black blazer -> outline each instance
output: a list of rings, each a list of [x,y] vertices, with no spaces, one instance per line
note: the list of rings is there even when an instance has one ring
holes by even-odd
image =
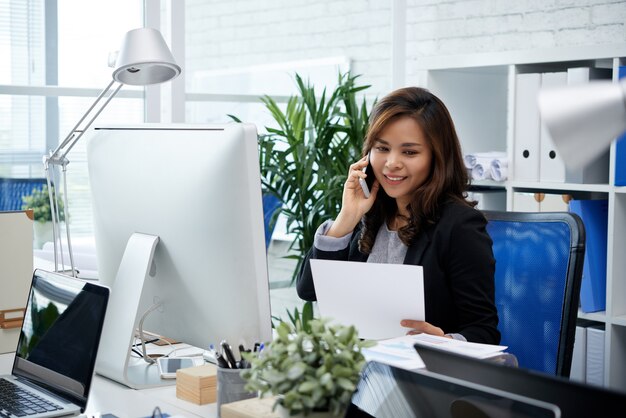
[[[494,282],[495,264],[492,248],[492,241],[486,230],[486,219],[480,211],[457,203],[449,203],[444,206],[439,221],[433,225],[428,225],[409,247],[403,264],[423,265],[425,302],[425,321],[441,328],[446,333],[458,333],[464,336],[468,341],[493,344],[500,343],[500,334],[497,328],[498,316],[495,304],[495,286]],[[366,262],[368,255],[358,251],[358,240],[361,232],[358,225],[351,237],[350,245],[346,249],[338,251],[322,251],[314,247],[309,250],[297,279],[297,293],[304,300],[316,300],[316,296],[309,262],[311,258]]]

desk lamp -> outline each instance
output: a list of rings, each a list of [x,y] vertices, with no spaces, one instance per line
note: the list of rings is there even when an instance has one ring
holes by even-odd
[[[626,130],[626,80],[617,83],[606,81],[596,81],[584,84],[541,90],[539,94],[539,106],[541,117],[555,144],[561,153],[563,160],[568,167],[574,169],[583,167],[606,150],[617,136]]]
[[[66,156],[124,84],[133,85],[147,85],[165,82],[177,77],[181,72],[181,67],[176,64],[172,54],[159,31],[151,28],[139,28],[127,32],[120,50],[112,76],[112,80],[109,84],[99,95],[91,106],[56,149],[43,157],[44,168],[47,182],[53,226],[54,253],[55,271],[59,271],[58,262],[58,254],[60,253],[62,267],[64,265],[62,243],[59,224],[59,209],[57,202],[56,190],[51,186],[56,166],[62,168],[65,214],[66,218],[65,227],[72,275],[76,276],[71,244],[67,193],[66,168],[69,162]],[[81,126],[86,119],[85,127]],[[104,97],[104,102],[98,105]],[[119,84],[114,87],[115,82]]]

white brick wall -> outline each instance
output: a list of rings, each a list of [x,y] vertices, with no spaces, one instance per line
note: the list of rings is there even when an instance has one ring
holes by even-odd
[[[351,58],[353,71],[363,75],[362,82],[372,84],[371,95],[382,95],[391,89],[391,0],[186,0],[187,74],[198,71],[338,56]],[[426,56],[460,54],[583,45],[614,44],[626,42],[626,0],[406,0],[406,80],[415,79],[415,61]]]

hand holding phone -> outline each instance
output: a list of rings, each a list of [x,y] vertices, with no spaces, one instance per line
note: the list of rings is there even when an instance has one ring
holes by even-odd
[[[371,150],[367,157],[367,165],[361,170],[368,176],[364,179],[359,177],[359,182],[366,198],[369,198],[371,194],[370,191],[375,179],[375,174],[374,176],[373,170],[370,163],[370,156]]]

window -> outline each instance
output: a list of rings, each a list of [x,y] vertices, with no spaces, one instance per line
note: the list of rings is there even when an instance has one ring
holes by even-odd
[[[3,64],[0,68],[0,177],[44,177],[42,156],[57,146],[59,139],[63,139],[87,110],[95,98],[110,81],[112,69],[108,67],[108,54],[118,49],[126,31],[143,26],[143,0],[112,0],[105,2],[88,2],[77,0],[0,0],[0,59]],[[91,212],[85,152],[85,138],[69,153],[68,178],[70,219],[73,235],[91,235]],[[143,89],[125,86],[122,91],[98,118],[94,125],[109,123],[139,123],[144,121],[144,106]]]

